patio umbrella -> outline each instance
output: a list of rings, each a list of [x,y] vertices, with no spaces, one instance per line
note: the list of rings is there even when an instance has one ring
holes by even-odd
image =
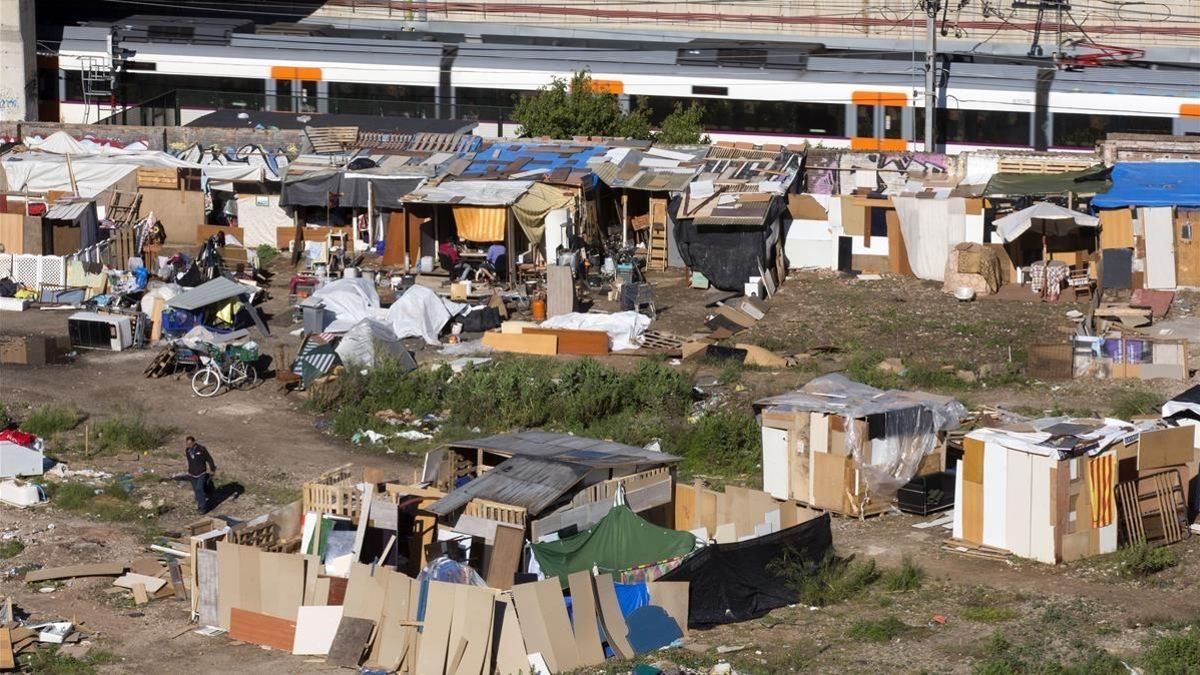
[[[995,220],[993,224],[997,232],[1005,242],[1011,242],[1031,229],[1045,236],[1063,236],[1071,230],[1081,227],[1097,227],[1099,223],[1098,218],[1048,202],[1042,201],[1029,207]]]

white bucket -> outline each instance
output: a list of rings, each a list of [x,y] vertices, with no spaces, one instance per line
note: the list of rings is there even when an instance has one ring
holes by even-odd
[[[343,272],[343,278],[355,278],[359,277],[359,272],[358,268],[354,267],[346,267]]]
[[[419,263],[419,271],[422,273],[432,273],[434,266],[434,258],[431,256],[421,256]]]

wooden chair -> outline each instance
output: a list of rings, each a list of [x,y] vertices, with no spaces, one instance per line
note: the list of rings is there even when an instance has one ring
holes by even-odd
[[[1067,287],[1073,291],[1076,299],[1082,296],[1091,297],[1095,283],[1090,274],[1090,263],[1086,262],[1071,267],[1067,282]]]

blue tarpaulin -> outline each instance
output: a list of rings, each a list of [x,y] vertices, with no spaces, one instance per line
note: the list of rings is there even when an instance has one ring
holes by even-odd
[[[1173,206],[1200,206],[1200,162],[1142,162],[1138,163],[1119,163],[1114,166],[1111,177],[1112,185],[1110,191],[1092,198],[1092,206],[1104,208],[1132,206],[1150,207]]]

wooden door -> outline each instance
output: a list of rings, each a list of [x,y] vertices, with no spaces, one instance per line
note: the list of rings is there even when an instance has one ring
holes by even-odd
[[[893,273],[908,276],[914,276],[909,261],[896,209],[885,209],[884,214],[886,223],[888,243],[889,271]]]
[[[1181,286],[1200,286],[1200,209],[1187,209],[1179,208],[1176,213],[1174,225],[1175,239],[1176,271],[1176,283]]]
[[[1146,252],[1146,275],[1145,284],[1148,289],[1174,289],[1177,285],[1176,274],[1175,228],[1172,219],[1171,207],[1140,208],[1139,215],[1144,233]]]
[[[763,490],[777,499],[786,500],[790,498],[789,480],[790,476],[789,465],[789,435],[787,430],[763,426],[762,433]]]

